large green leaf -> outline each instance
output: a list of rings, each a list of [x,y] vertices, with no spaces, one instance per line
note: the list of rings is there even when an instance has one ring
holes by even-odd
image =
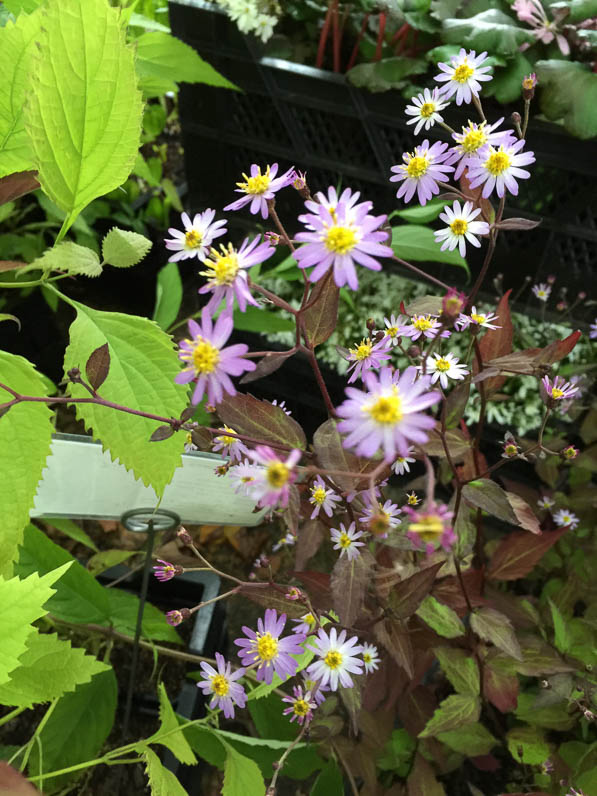
[[[119,589],[109,588],[107,591],[109,607],[109,622],[116,630],[130,636],[134,636],[139,606],[139,598],[135,595]],[[164,613],[150,603],[146,602],[143,615],[142,630],[143,636],[154,641],[165,641],[180,644],[181,640],[176,630],[167,623]]]
[[[187,792],[182,786],[172,771],[166,768],[161,762],[158,756],[149,748],[145,748],[143,753],[145,758],[146,766],[146,770],[148,777],[152,796],[187,796]]]
[[[0,704],[18,707],[30,707],[34,704],[50,701],[72,691],[79,685],[90,681],[93,676],[111,668],[79,648],[72,648],[70,641],[59,639],[57,635],[36,633],[28,637],[26,650],[19,660],[19,667],[11,673],[10,682],[0,686]]]
[[[481,704],[479,698],[471,694],[454,694],[443,700],[427,723],[423,731],[418,734],[420,738],[437,736],[439,733],[446,732],[477,722],[479,717]]]
[[[464,626],[455,611],[448,606],[439,602],[433,595],[427,595],[415,613],[437,633],[446,638],[455,638],[464,635],[465,631]]]
[[[0,418],[0,481],[4,498],[0,505],[1,520],[0,533],[0,571],[8,575],[22,536],[23,529],[27,523],[35,492],[49,453],[52,429],[51,422],[51,412],[45,403],[23,402],[14,406]],[[22,395],[47,396],[46,386],[32,364],[22,357],[0,351],[0,380]],[[13,396],[0,387],[0,404],[8,402]]]
[[[35,50],[35,39],[41,24],[41,13],[28,15],[22,13],[14,24],[9,22],[4,28],[0,28],[0,72],[2,76],[2,89],[0,93],[0,177],[15,172],[29,170],[34,167],[33,155],[24,124],[23,109],[27,92],[32,56]]]
[[[155,307],[153,315],[153,319],[165,332],[172,325],[178,316],[183,296],[183,289],[178,264],[175,262],[170,262],[161,268],[157,275],[156,288],[156,296]]]
[[[39,39],[39,51],[25,114],[25,122],[34,152],[38,177],[44,192],[67,214],[62,231],[69,228],[82,209],[94,199],[114,189],[126,180],[134,164],[139,144],[142,113],[141,93],[137,90],[133,48],[125,44],[125,33],[118,9],[110,7],[107,0],[48,0],[43,9],[43,29]]]
[[[224,782],[222,790],[222,796],[257,796],[265,796],[265,785],[260,769],[254,761],[242,755],[219,735],[220,740],[226,749],[226,760],[224,772]]]
[[[147,97],[160,96],[167,91],[176,91],[178,82],[203,83],[214,86],[238,90],[236,86],[221,75],[209,64],[203,60],[193,48],[168,33],[162,32],[149,32],[142,35],[136,40],[137,54],[137,69],[140,79],[140,85]]]
[[[500,744],[497,740],[482,723],[473,723],[445,732],[439,734],[438,738],[444,743],[452,749],[469,757],[474,757],[488,754],[494,746]]]
[[[468,275],[469,270],[466,262],[456,249],[452,251],[446,250],[442,251],[434,237],[433,230],[428,227],[412,224],[393,227],[391,246],[397,256],[408,261],[440,262],[459,266],[465,269]]]
[[[178,729],[180,725],[175,713],[170,703],[163,683],[160,683],[158,687],[160,726],[154,737],[160,735],[160,733],[167,733],[173,730],[178,730],[166,736],[162,740],[156,737],[155,742],[152,738],[148,739],[148,743],[157,742],[167,747],[182,764],[193,765],[198,762],[190,745],[185,736],[182,728]]]
[[[20,658],[26,650],[27,642],[34,631],[31,623],[47,613],[47,609],[43,607],[55,592],[51,587],[66,571],[67,567],[60,567],[42,577],[35,572],[23,580],[17,577],[6,580],[0,577],[0,603],[2,607],[0,614],[0,637],[2,641],[0,648],[0,684],[7,682],[12,671],[18,667]]]
[[[538,61],[535,65],[537,76],[542,89],[540,96],[541,111],[551,120],[562,120],[566,129],[575,136],[586,139],[597,136],[597,74],[592,72],[581,63],[558,60],[548,61]]]
[[[65,353],[65,372],[76,366],[84,372],[86,362],[94,350],[108,342],[110,353],[110,370],[100,392],[103,398],[134,409],[166,417],[179,416],[187,404],[187,389],[173,382],[180,369],[172,340],[154,322],[144,318],[118,313],[97,311],[69,299],[77,311],[77,317],[70,329],[70,343]],[[155,421],[93,404],[76,404],[77,415],[110,452],[114,460],[118,459],[147,485],[151,485],[159,496],[170,481],[176,468],[181,465],[181,456],[184,445],[183,435],[177,434],[156,444],[148,441],[156,426]],[[86,397],[89,393],[80,385],[71,385],[72,397]]]
[[[498,101],[503,104],[514,102],[520,98],[522,81],[525,76],[533,72],[533,66],[523,53],[517,51],[511,60],[509,60],[505,68],[496,70],[492,81],[487,84],[489,90],[484,92],[487,95],[495,96]]]
[[[75,765],[94,758],[98,754],[113,726],[117,701],[117,684],[113,669],[94,675],[89,683],[78,686],[74,692],[66,694],[60,699],[38,737],[40,742],[33,745],[28,771],[30,776],[39,776],[42,768],[45,773]],[[65,783],[81,775],[84,770],[69,774],[63,774],[45,782],[54,790],[63,787]]]
[[[496,8],[490,8],[472,17],[463,19],[453,18],[443,20],[443,38],[446,43],[472,48],[478,52],[484,50],[494,54],[503,55],[514,54],[524,42],[533,42],[534,38],[529,29],[518,27],[512,18],[504,12]]]

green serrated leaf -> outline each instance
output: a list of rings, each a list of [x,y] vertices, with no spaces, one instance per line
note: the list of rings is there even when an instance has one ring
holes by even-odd
[[[146,764],[146,772],[148,776],[152,796],[187,796],[187,792],[182,786],[172,771],[164,767],[159,758],[150,748],[145,748],[143,752]]]
[[[170,262],[161,268],[157,275],[155,308],[153,315],[153,320],[165,331],[174,323],[178,315],[182,301],[183,293],[182,282],[178,266],[176,262]]]
[[[442,669],[457,692],[467,694],[479,695],[480,691],[480,677],[478,665],[476,661],[470,654],[463,650],[456,648],[446,647],[434,648],[434,650]]]
[[[491,95],[495,96],[499,103],[506,104],[518,100],[521,94],[522,84],[522,79],[527,75],[533,72],[534,68],[533,66],[523,53],[516,52],[513,57],[504,68],[495,71],[493,79],[490,84],[491,90]]]
[[[465,631],[464,626],[456,613],[448,606],[439,602],[434,596],[428,595],[423,601],[415,613],[434,630],[440,635],[446,638],[455,638],[464,635]]]
[[[463,19],[453,18],[443,20],[443,38],[446,43],[472,48],[479,52],[484,50],[497,55],[507,55],[514,54],[519,48],[521,44],[533,42],[533,35],[530,30],[518,27],[510,16],[497,8],[490,8],[471,17]]]
[[[494,746],[498,745],[499,741],[480,723],[473,723],[445,732],[438,734],[438,739],[454,750],[469,757],[479,756],[488,754]]]
[[[254,796],[265,796],[265,784],[258,766],[254,761],[240,754],[220,735],[219,738],[226,750],[226,761],[224,771],[224,781],[222,791],[222,796],[246,796],[250,794]]]
[[[483,607],[471,615],[471,628],[480,638],[493,644],[508,655],[518,660],[523,660],[521,649],[512,624],[505,615],[491,608]]]
[[[152,247],[151,241],[142,235],[131,231],[124,230],[114,227],[106,235],[103,240],[102,247],[102,255],[105,262],[115,267],[123,268],[127,268],[137,264],[143,259]]]
[[[197,54],[193,48],[168,33],[160,32],[148,32],[139,37],[135,42],[137,49],[137,68],[140,79],[140,86],[147,97],[162,96],[167,91],[176,91],[178,82],[203,83],[213,86],[239,90],[236,86],[221,75]]]
[[[28,82],[32,59],[35,49],[35,41],[39,33],[42,19],[40,12],[28,15],[22,13],[14,24],[9,21],[0,31],[0,74],[2,74],[2,90],[0,94],[0,177],[17,172],[34,169],[34,158],[24,124],[23,111],[28,88]]]
[[[0,636],[3,640],[0,649],[0,685],[10,680],[10,673],[18,667],[20,658],[25,651],[28,639],[35,631],[31,623],[48,613],[45,605],[55,592],[52,585],[64,575],[69,566],[65,565],[42,576],[35,572],[25,578],[16,577],[6,580],[0,577],[0,603],[3,607],[0,617]]]
[[[44,518],[44,523],[55,528],[73,540],[77,541],[98,553],[98,549],[93,541],[81,527],[71,520],[67,518]]]
[[[137,552],[133,550],[127,550],[111,549],[98,552],[89,558],[86,565],[87,569],[94,577],[103,572],[128,560],[132,556]]]
[[[38,736],[40,742],[33,745],[28,771],[29,776],[39,776],[42,771],[46,773],[78,764],[96,757],[113,727],[117,701],[117,682],[112,668],[94,676],[90,682],[78,686],[74,692],[66,694],[60,699]],[[51,778],[52,789],[64,788],[65,784],[84,773],[84,769],[75,772]]]
[[[21,270],[21,274],[27,271],[39,269],[47,272],[58,271],[75,275],[84,275],[90,277],[99,276],[102,272],[102,266],[96,252],[86,246],[82,246],[70,241],[65,241],[54,246],[46,251],[25,268]]]
[[[528,765],[540,765],[549,759],[551,751],[550,746],[541,730],[535,727],[524,726],[511,729],[507,734],[507,742],[510,753],[517,762],[521,761]]]
[[[153,737],[148,739],[147,743],[159,743],[167,747],[181,763],[188,765],[193,765],[198,762],[190,745],[185,737],[182,729],[171,733],[162,739],[159,738],[160,734],[169,732],[178,728],[180,725],[175,713],[169,701],[163,682],[158,686],[160,727]]]
[[[556,605],[549,598],[548,602],[550,607],[554,629],[555,636],[554,641],[556,647],[560,652],[564,654],[570,651],[572,644],[572,639],[568,629],[567,622]]]
[[[14,406],[0,418],[0,481],[2,485],[4,498],[1,503],[2,527],[0,538],[0,573],[9,574],[12,570],[11,563],[14,558],[32,507],[35,492],[49,453],[52,430],[50,410],[45,403],[23,402]],[[0,371],[3,383],[23,395],[48,396],[46,385],[31,363],[22,357],[0,351]],[[0,404],[10,401],[13,396],[0,387]]]
[[[469,694],[454,694],[443,700],[427,723],[423,731],[419,734],[419,738],[433,737],[445,732],[459,728],[477,722],[479,717],[481,704],[479,698]]]
[[[171,340],[154,322],[144,318],[117,313],[97,311],[68,299],[77,311],[77,317],[70,329],[70,343],[65,353],[65,372],[74,367],[83,368],[92,351],[108,342],[111,362],[109,373],[101,389],[102,397],[134,409],[167,417],[178,417],[187,405],[186,388],[173,383],[180,366]],[[155,421],[91,404],[76,404],[77,415],[110,452],[113,458],[117,459],[160,495],[171,479],[175,469],[181,464],[184,439],[180,433],[160,443],[158,448],[148,440],[156,427]],[[81,397],[88,394],[81,385],[71,385],[71,395]]]
[[[85,650],[71,647],[70,641],[59,639],[57,635],[36,633],[28,637],[26,650],[19,660],[19,666],[11,673],[10,682],[0,686],[0,703],[8,706],[29,708],[37,703],[48,702],[74,690],[78,685],[89,682],[94,675],[111,668],[90,655],[85,654]]]
[[[442,251],[434,237],[433,230],[427,227],[413,224],[392,227],[392,239],[391,246],[397,256],[408,261],[441,262],[462,267],[469,273],[468,265],[456,249],[452,251],[446,250]]]
[[[587,139],[597,136],[597,76],[585,64],[560,60],[539,61],[534,65],[541,88],[540,103],[541,110],[550,121],[562,120],[567,131],[580,138]]]
[[[141,93],[137,90],[133,48],[125,44],[125,33],[118,10],[103,0],[48,0],[43,8],[43,28],[39,38],[39,49],[25,113],[25,123],[34,153],[38,178],[45,193],[67,214],[62,232],[69,228],[83,208],[96,198],[118,187],[128,177],[137,155],[140,135],[142,112]]]

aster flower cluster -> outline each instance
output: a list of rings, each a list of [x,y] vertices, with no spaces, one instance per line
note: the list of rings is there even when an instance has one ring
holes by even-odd
[[[278,20],[277,17],[270,13],[264,13],[263,4],[256,0],[216,0],[217,5],[221,6],[226,12],[230,19],[235,22],[239,30],[243,33],[253,33],[265,43],[271,38]]]

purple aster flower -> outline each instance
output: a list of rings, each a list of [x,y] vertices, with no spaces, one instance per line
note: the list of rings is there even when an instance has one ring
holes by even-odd
[[[289,703],[291,706],[283,710],[283,715],[287,715],[292,714],[290,718],[291,723],[296,719],[301,726],[305,722],[309,723],[312,718],[313,710],[317,709],[317,704],[308,691],[303,692],[303,686],[293,686],[293,697],[289,696],[282,698],[282,702]]]
[[[328,189],[327,197],[322,191],[315,194],[315,200],[310,200],[305,202],[305,206],[310,212],[318,216],[320,211],[320,206],[324,208],[333,216],[341,203],[345,208],[346,218],[354,218],[357,213],[369,213],[373,207],[373,203],[369,200],[359,203],[358,201],[361,195],[358,191],[353,193],[351,188],[345,188],[339,197],[335,188],[331,185]],[[317,229],[317,226],[310,226],[308,222],[304,222],[307,229]]]
[[[233,483],[236,493],[240,492],[247,496],[251,496],[251,491],[256,480],[260,477],[262,468],[252,463],[247,458],[245,460],[236,465],[232,466],[228,471],[228,476]]]
[[[445,161],[453,159],[454,155],[448,149],[448,145],[443,142],[436,142],[431,146],[426,138],[422,144],[416,147],[413,153],[403,153],[404,164],[394,165],[391,169],[395,176],[390,177],[390,182],[402,182],[397,192],[397,198],[403,197],[405,202],[410,202],[416,190],[420,204],[424,205],[435,195],[439,193],[438,181],[442,182],[448,179],[448,173],[454,171],[454,167]]]
[[[357,637],[346,640],[346,629],[337,634],[336,628],[332,628],[328,636],[324,629],[320,629],[317,636],[313,639],[315,646],[310,648],[320,659],[307,667],[307,673],[313,678],[321,681],[322,685],[329,685],[332,691],[336,691],[339,685],[345,688],[354,686],[350,673],[359,675],[363,673],[363,662],[356,656],[363,650]]]
[[[467,177],[472,189],[483,185],[482,196],[485,198],[489,197],[494,189],[500,198],[504,196],[506,190],[516,196],[518,192],[518,185],[515,178],[526,179],[530,178],[530,173],[521,167],[535,162],[534,152],[520,152],[526,142],[522,139],[512,143],[501,144],[497,149],[490,145],[486,145],[478,151],[476,158],[467,159]]]
[[[336,286],[341,287],[346,284],[355,291],[358,285],[355,263],[375,271],[381,270],[381,265],[374,257],[393,257],[392,248],[381,243],[388,238],[388,233],[378,228],[388,219],[385,215],[377,216],[369,215],[370,203],[366,202],[354,206],[340,200],[333,210],[323,205],[309,202],[305,205],[314,212],[299,216],[299,220],[307,227],[307,231],[296,233],[295,240],[306,244],[298,249],[294,254],[300,269],[316,266],[309,276],[310,281],[315,282],[321,279],[332,266]]]
[[[362,340],[361,343],[349,349],[348,360],[353,363],[348,367],[348,372],[353,371],[348,381],[349,384],[355,381],[367,371],[371,369],[378,369],[381,365],[382,361],[390,359],[391,355],[388,351],[389,343],[388,339],[384,338],[375,344],[368,338]]]
[[[161,564],[153,567],[155,577],[161,582],[165,582],[170,580],[184,571],[182,567],[174,565],[171,563],[161,559],[157,559]]]
[[[504,120],[503,116],[489,126],[486,121],[479,123],[469,121],[468,125],[462,128],[462,133],[453,133],[452,137],[458,144],[451,150],[459,160],[454,176],[455,181],[459,179],[467,165],[470,158],[474,159],[479,150],[488,145],[499,147],[502,144],[512,144],[517,140],[512,131],[508,130],[497,130]]]
[[[397,346],[400,340],[400,327],[404,325],[405,318],[400,314],[397,318],[393,313],[389,319],[384,317],[384,328],[380,330],[385,335],[384,339],[388,342],[388,346]]]
[[[347,558],[350,562],[360,555],[359,547],[364,546],[364,542],[358,540],[365,535],[363,531],[356,532],[356,525],[353,521],[347,529],[342,522],[339,529],[331,529],[330,533],[331,541],[335,543],[332,548],[335,550],[340,550],[340,559],[346,553]]]
[[[422,336],[429,339],[434,339],[440,331],[442,325],[435,316],[428,315],[424,316],[420,315],[413,315],[409,324],[399,326],[399,333],[403,336],[410,337],[414,342]],[[442,330],[440,337],[447,338],[451,336],[450,330]]]
[[[302,454],[300,450],[295,449],[290,452],[285,462],[281,461],[273,450],[268,446],[258,445],[253,451],[249,451],[248,455],[253,461],[262,466],[259,470],[256,478],[251,487],[251,496],[257,499],[260,507],[272,506],[287,507],[289,498],[290,486],[296,478],[295,464],[300,460]]]
[[[405,456],[398,456],[396,460],[392,466],[392,471],[397,475],[402,475],[406,472],[410,472],[410,463],[413,463],[417,460],[411,456],[414,452],[414,447],[410,445]]]
[[[197,291],[201,294],[212,292],[212,296],[205,308],[212,312],[218,307],[222,299],[226,298],[226,311],[232,311],[235,297],[241,312],[245,312],[247,303],[258,306],[258,302],[252,296],[248,286],[247,269],[266,260],[274,253],[275,249],[266,241],[261,241],[261,237],[256,237],[250,242],[246,238],[237,251],[230,243],[227,247],[220,245],[220,253],[213,247],[205,261],[208,270],[198,272],[203,276],[207,277],[208,282]]]
[[[240,649],[238,654],[244,666],[252,666],[257,664],[256,676],[258,680],[264,680],[268,685],[272,683],[274,671],[283,680],[294,675],[298,667],[297,661],[290,656],[304,653],[301,645],[307,636],[301,634],[280,638],[286,623],[286,614],[281,614],[279,618],[275,609],[266,609],[264,620],[259,619],[257,632],[245,626],[242,628],[247,638],[237,638],[234,642]]]
[[[309,501],[314,507],[310,519],[316,518],[322,508],[327,517],[332,517],[337,503],[341,503],[341,498],[330,488],[328,488],[319,474],[314,481],[310,489],[311,494]]]
[[[544,283],[538,283],[540,284],[533,285],[531,289],[536,298],[538,298],[540,301],[547,302],[551,292],[551,285]]]
[[[396,528],[402,523],[398,516],[402,510],[388,498],[382,507],[376,502],[372,504],[370,495],[364,497],[368,505],[359,518],[360,522],[364,525],[378,538],[386,538],[389,530]]]
[[[350,387],[346,388],[347,400],[336,410],[343,419],[338,425],[338,431],[347,435],[344,446],[355,450],[358,456],[373,457],[380,449],[387,460],[394,461],[398,455],[407,455],[410,443],[421,445],[428,441],[427,431],[435,426],[435,419],[421,412],[441,399],[440,392],[430,391],[430,377],[422,376],[416,379],[417,369],[411,365],[402,374],[395,377],[390,367],[382,368],[379,375],[369,372],[363,378],[366,392]]]
[[[493,324],[493,321],[499,320],[499,316],[492,313],[487,313],[485,314],[477,312],[477,308],[473,305],[470,315],[466,315],[461,313],[455,323],[456,328],[462,331],[466,329],[472,324],[474,324],[482,328],[495,329],[502,328],[498,325]]]
[[[326,698],[324,694],[328,693],[330,689],[328,685],[324,685],[318,680],[312,678],[308,673],[309,672],[303,670],[301,673],[304,681],[304,688],[307,689],[318,706],[322,704]]]
[[[480,82],[492,80],[492,75],[486,73],[491,71],[490,66],[481,66],[488,58],[487,52],[482,52],[477,56],[474,50],[467,53],[463,47],[457,55],[451,56],[451,64],[438,63],[438,67],[442,72],[433,79],[439,82],[445,82],[440,91],[443,98],[449,98],[455,95],[456,104],[470,103],[473,97],[478,97],[481,89]]]
[[[226,206],[223,210],[238,210],[250,203],[250,213],[255,214],[260,212],[263,219],[267,218],[269,213],[267,201],[273,199],[276,192],[292,183],[296,174],[293,166],[280,177],[276,177],[278,170],[278,163],[271,164],[262,175],[259,165],[252,164],[249,177],[243,172],[244,182],[238,182],[236,192],[243,194],[243,196]]]
[[[241,461],[244,456],[248,455],[249,451],[242,441],[234,436],[229,436],[230,433],[235,434],[236,432],[231,428],[224,424],[224,428],[218,429],[223,433],[213,438],[212,445],[212,451],[220,453],[220,455],[229,457],[231,462]]]
[[[441,251],[447,248],[451,251],[458,247],[462,257],[466,256],[466,241],[478,248],[482,245],[476,236],[489,234],[490,228],[489,224],[484,221],[475,220],[481,212],[481,208],[473,208],[472,202],[467,202],[461,207],[460,202],[456,200],[451,208],[447,205],[439,217],[442,221],[446,222],[447,226],[433,233],[437,243],[442,242]]]
[[[229,376],[240,376],[243,372],[256,370],[255,362],[242,358],[248,351],[248,345],[238,344],[223,348],[233,330],[233,320],[229,313],[221,313],[214,326],[210,313],[204,310],[201,317],[201,325],[191,318],[188,323],[191,339],[180,340],[178,356],[187,366],[175,377],[175,381],[180,384],[196,383],[191,402],[196,405],[201,401],[206,390],[209,404],[215,405],[221,401],[225,393],[233,395],[237,392]]]
[[[226,233],[226,220],[220,220],[212,223],[215,216],[215,209],[207,209],[202,213],[196,214],[192,221],[187,213],[182,212],[181,216],[184,232],[171,228],[167,231],[174,237],[164,241],[167,248],[177,252],[169,258],[169,262],[173,262],[194,257],[202,261],[204,260],[214,239]]]
[[[239,668],[232,674],[230,662],[226,662],[224,658],[220,653],[216,652],[217,671],[208,662],[201,662],[201,669],[205,679],[197,682],[197,686],[202,690],[205,696],[213,693],[213,697],[209,705],[210,709],[221,708],[226,718],[233,718],[235,713],[234,708],[235,703],[240,709],[245,707],[247,698],[244,686],[234,682],[245,674],[245,668]]]
[[[306,636],[313,631],[317,623],[317,618],[312,613],[308,613],[297,619],[291,619],[292,622],[296,623],[296,627],[292,628],[293,633],[301,634]]]
[[[405,512],[410,519],[407,535],[417,549],[425,549],[429,556],[434,551],[439,543],[444,550],[450,551],[456,539],[450,520],[454,514],[445,505],[432,502],[419,512],[408,506],[403,507]]]
[[[551,401],[558,401],[572,397],[577,393],[579,388],[570,382],[566,382],[561,376],[556,376],[553,382],[546,374],[541,381],[545,397]]]

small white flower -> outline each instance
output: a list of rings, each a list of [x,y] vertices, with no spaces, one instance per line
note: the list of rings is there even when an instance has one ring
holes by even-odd
[[[481,87],[480,82],[492,80],[492,75],[486,73],[490,71],[490,66],[481,66],[488,59],[487,52],[482,52],[477,57],[475,51],[467,52],[462,48],[458,55],[452,56],[450,65],[438,62],[438,66],[442,73],[434,78],[437,82],[445,82],[446,85],[441,88],[441,93],[444,98],[455,96],[456,104],[470,103],[473,97],[478,97]]]
[[[362,645],[362,656],[366,674],[370,673],[379,667],[380,660],[377,648],[375,645],[366,643]]]
[[[317,517],[322,508],[327,517],[332,517],[334,511],[337,503],[341,502],[341,498],[330,488],[327,487],[321,476],[317,476],[310,489],[311,495],[309,501],[314,507],[310,519]]]
[[[540,508],[548,509],[552,508],[555,504],[555,500],[544,495],[536,502]]]
[[[483,314],[478,312],[474,305],[470,315],[466,315],[461,313],[458,319],[455,323],[455,326],[461,330],[465,330],[473,323],[484,328],[493,329],[502,328],[499,326],[492,324],[492,321],[500,319],[499,317],[492,313]]]
[[[252,496],[252,492],[256,481],[260,479],[264,468],[252,463],[245,459],[244,461],[231,467],[228,472],[228,476],[233,483],[236,492],[240,492],[247,496]]]
[[[594,323],[590,324],[589,339],[593,339],[597,338],[597,318],[596,318]]]
[[[376,536],[380,538],[386,538],[388,531],[397,527],[402,523],[398,516],[402,510],[388,498],[382,507],[376,500],[372,506],[369,496],[369,506],[364,509],[364,513],[359,518],[360,522],[364,525]]]
[[[384,334],[389,346],[397,346],[400,338],[400,328],[406,320],[404,316],[400,315],[397,318],[393,313],[389,319],[384,317],[385,328],[381,330]]]
[[[410,463],[413,463],[417,460],[410,455],[414,452],[414,447],[410,446],[407,452],[406,456],[399,456],[396,460],[392,466],[392,471],[397,475],[402,475],[406,472],[410,472]]]
[[[448,379],[461,380],[469,373],[465,365],[459,364],[459,358],[455,357],[452,353],[441,355],[436,353],[427,358],[426,367],[426,372],[431,375],[431,383],[436,383],[438,379],[443,389],[447,389],[449,383]],[[422,366],[418,366],[422,372]]]
[[[399,331],[402,336],[410,337],[414,342],[422,336],[429,339],[435,339],[443,325],[438,321],[436,316],[426,315],[414,315],[409,319],[411,324],[406,324],[399,327]],[[441,338],[448,338],[452,333],[446,329],[441,332]]]
[[[415,135],[419,133],[423,127],[427,131],[438,122],[443,122],[443,118],[439,112],[445,108],[449,103],[441,99],[439,88],[434,88],[432,92],[426,87],[423,93],[419,94],[411,99],[412,105],[406,105],[405,114],[414,118],[408,119],[407,124],[416,124],[414,131]]]
[[[569,526],[573,530],[578,526],[579,522],[579,518],[573,513],[565,509],[561,509],[553,515],[553,519],[558,527],[562,527]]]
[[[363,662],[355,656],[361,652],[362,648],[356,636],[346,641],[346,630],[342,630],[337,636],[336,628],[331,628],[329,635],[321,628],[318,632],[318,636],[314,639],[315,647],[309,647],[320,659],[307,667],[307,673],[315,679],[320,681],[323,686],[330,685],[331,691],[336,691],[339,684],[343,687],[353,687],[354,683],[349,674],[363,674]]]
[[[530,173],[522,167],[535,162],[534,152],[520,152],[525,143],[524,138],[513,143],[502,143],[498,148],[488,145],[479,150],[476,157],[467,159],[467,178],[470,183],[470,188],[473,189],[483,185],[482,196],[488,199],[495,187],[498,197],[502,198],[507,190],[516,197],[518,193],[518,185],[516,179],[529,179]]]
[[[288,531],[284,536],[279,539],[277,543],[272,546],[272,552],[276,552],[284,547],[290,547],[296,545],[296,536],[292,532]]]
[[[544,302],[548,301],[551,291],[551,286],[545,283],[540,283],[532,287],[532,291],[536,298]]]
[[[212,448],[213,452],[220,453],[220,455],[229,457],[231,462],[240,461],[248,454],[248,449],[241,440],[234,436],[229,436],[230,433],[237,434],[233,429],[224,424],[224,427],[219,429],[223,434],[215,437],[212,442]]]
[[[166,248],[175,252],[169,259],[169,263],[185,259],[196,257],[203,262],[207,256],[214,239],[226,233],[226,220],[213,221],[216,211],[212,209],[207,209],[202,213],[195,214],[192,220],[187,213],[183,212],[180,217],[184,228],[184,232],[170,227],[168,232],[172,235],[172,239],[165,239]]]
[[[465,202],[462,208],[459,201],[455,201],[453,207],[446,206],[439,217],[449,225],[445,228],[434,232],[436,242],[443,241],[441,248],[442,252],[447,248],[451,251],[458,246],[462,258],[466,253],[466,240],[477,248],[482,245],[476,236],[489,234],[490,227],[487,222],[474,220],[481,212],[480,208],[474,209],[472,202]]]
[[[459,163],[454,174],[454,180],[459,179],[470,160],[487,144],[498,147],[502,144],[513,144],[517,140],[512,131],[508,130],[496,130],[505,119],[502,117],[489,126],[486,121],[479,123],[469,121],[467,126],[462,128],[462,133],[453,132],[452,138],[458,143],[452,150],[455,156],[459,158]]]
[[[330,533],[332,542],[335,542],[333,549],[340,550],[340,558],[346,553],[347,558],[351,561],[360,555],[359,547],[364,546],[364,542],[358,541],[364,534],[362,531],[356,532],[356,524],[352,522],[347,530],[342,522],[339,529],[332,529]]]

